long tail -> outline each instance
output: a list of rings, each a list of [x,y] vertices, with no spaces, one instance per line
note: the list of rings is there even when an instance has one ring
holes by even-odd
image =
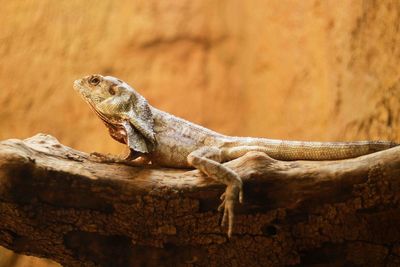
[[[367,141],[345,142],[312,142],[290,141],[282,141],[279,145],[273,144],[265,146],[270,151],[269,155],[274,158],[281,160],[334,160],[352,158],[387,149],[398,145],[397,143],[386,141]]]
[[[271,157],[280,160],[335,160],[353,158],[398,146],[400,144],[389,141],[366,141],[344,142],[316,142],[290,141],[269,139],[257,138],[241,138],[240,145],[248,147],[251,150],[261,151],[266,153]],[[236,146],[239,144],[235,142]]]

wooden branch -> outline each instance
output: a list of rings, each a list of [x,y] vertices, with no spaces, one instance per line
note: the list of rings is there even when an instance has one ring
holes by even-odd
[[[347,265],[396,266],[400,265],[400,147],[349,160],[310,162],[302,161],[290,162],[276,161],[261,153],[252,153],[226,164],[240,174],[244,181],[244,191],[245,203],[237,207],[233,237],[228,241],[225,229],[219,226],[221,215],[216,210],[225,187],[201,175],[198,171],[127,166],[120,164],[107,164],[95,162],[86,154],[61,145],[56,139],[48,135],[40,134],[22,141],[16,139],[0,142],[0,244],[16,252],[53,259],[65,266],[271,266],[296,265],[343,266]]]

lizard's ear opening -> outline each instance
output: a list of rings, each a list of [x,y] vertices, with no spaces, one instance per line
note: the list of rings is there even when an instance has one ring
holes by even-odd
[[[110,86],[108,90],[110,94],[111,95],[115,95],[116,93],[115,87],[114,86]]]
[[[144,136],[149,146],[153,147],[152,146],[156,143],[154,129],[154,120],[151,108],[145,99],[140,95],[135,92],[135,98],[134,105],[132,109],[134,116],[130,116],[129,120],[133,127],[138,130],[140,134]]]

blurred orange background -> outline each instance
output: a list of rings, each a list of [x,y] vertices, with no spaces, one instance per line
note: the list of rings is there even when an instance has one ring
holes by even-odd
[[[102,123],[72,88],[72,81],[87,74],[98,73],[116,76],[132,85],[156,107],[225,134],[301,140],[323,140],[389,139],[399,141],[400,78],[400,5],[399,1],[273,0],[219,0],[162,0],[134,1],[26,0],[10,1],[0,0],[0,140],[11,138],[27,138],[39,132],[52,134],[65,144],[79,150],[118,153],[124,153],[124,147],[111,139]],[[53,264],[29,257],[15,257],[3,249],[0,253],[0,266],[49,266]]]

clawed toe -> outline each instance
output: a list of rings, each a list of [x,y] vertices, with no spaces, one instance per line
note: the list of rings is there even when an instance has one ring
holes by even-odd
[[[219,205],[218,210],[220,213],[225,207],[225,199],[223,199],[222,203]]]
[[[92,152],[89,154],[89,158],[94,161],[102,162],[108,160],[108,156],[105,154],[104,154],[97,152]]]
[[[105,155],[101,153],[97,152],[92,152],[91,151],[90,156],[95,157],[105,157]]]
[[[228,221],[228,237],[230,238],[232,235],[234,219],[234,207],[236,202],[238,201],[242,204],[243,197],[242,188],[234,185],[228,185],[226,189],[225,193],[222,194],[220,198],[221,198],[222,202],[218,208],[218,212],[223,210],[223,215],[221,223],[221,226],[225,226]]]

